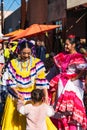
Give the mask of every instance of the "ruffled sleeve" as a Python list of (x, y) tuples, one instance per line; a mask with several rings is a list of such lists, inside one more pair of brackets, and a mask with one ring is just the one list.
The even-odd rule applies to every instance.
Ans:
[(36, 74), (37, 72), (36, 77), (36, 88), (40, 88), (41, 89), (45, 88), (49, 88), (49, 84), (46, 78), (45, 73), (45, 68), (43, 62), (39, 60), (40, 61), (36, 62)]
[[(11, 61), (8, 65), (7, 69), (4, 75), (4, 80), (6, 80), (6, 85), (9, 87), (16, 87), (17, 86), (17, 82), (16, 82), (15, 78), (12, 73), (12, 70)], [(7, 78), (6, 76), (7, 74)], [(5, 79), (5, 77), (6, 77), (6, 78)]]
[(55, 58), (53, 58), (56, 65), (56, 66), (60, 68), (62, 63), (63, 63), (65, 57), (63, 56), (66, 54), (62, 53), (60, 53), (55, 56), (53, 57)]

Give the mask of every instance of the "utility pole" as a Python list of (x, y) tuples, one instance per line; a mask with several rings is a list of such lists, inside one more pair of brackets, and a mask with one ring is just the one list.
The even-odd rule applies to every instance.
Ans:
[(4, 32), (4, 23), (3, 10), (4, 0), (1, 0), (1, 29), (2, 35)]
[(21, 28), (24, 29), (25, 28), (26, 16), (26, 0), (21, 0)]

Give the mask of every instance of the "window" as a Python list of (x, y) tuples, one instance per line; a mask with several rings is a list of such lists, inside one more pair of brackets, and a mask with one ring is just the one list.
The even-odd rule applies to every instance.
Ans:
[(56, 32), (57, 32), (59, 31), (57, 30), (62, 31), (62, 20), (58, 20), (60, 21), (56, 21), (56, 25), (61, 25), (61, 27), (57, 28), (56, 27)]

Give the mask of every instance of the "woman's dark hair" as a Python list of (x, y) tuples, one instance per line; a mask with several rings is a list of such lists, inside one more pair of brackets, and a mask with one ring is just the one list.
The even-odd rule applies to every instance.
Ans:
[(26, 40), (21, 40), (23, 41), (19, 41), (18, 46), (18, 52), (22, 51), (24, 48), (30, 48), (30, 50), (33, 46), (34, 45), (30, 42)]
[(42, 101), (42, 100), (44, 96), (43, 90), (39, 89), (36, 89), (32, 91), (31, 94), (31, 98), (34, 103), (41, 101)]
[(72, 44), (76, 43), (76, 39), (75, 35), (69, 35), (67, 38), (70, 42)]

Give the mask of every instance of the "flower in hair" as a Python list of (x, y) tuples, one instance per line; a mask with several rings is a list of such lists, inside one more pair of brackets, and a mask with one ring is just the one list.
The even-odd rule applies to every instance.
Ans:
[(72, 38), (70, 39), (75, 38), (75, 35), (72, 35), (72, 34), (68, 36), (68, 38)]

